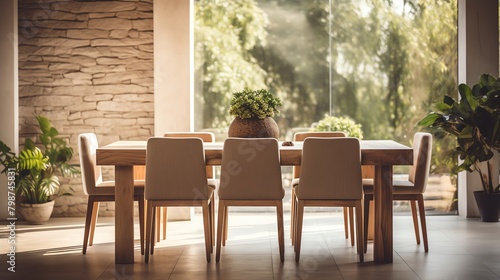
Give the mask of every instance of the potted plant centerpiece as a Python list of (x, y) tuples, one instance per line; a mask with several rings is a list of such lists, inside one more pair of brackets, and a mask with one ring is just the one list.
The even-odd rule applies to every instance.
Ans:
[(483, 190), (474, 192), (477, 204), (482, 221), (498, 221), (500, 217), (500, 192), (498, 182), (498, 170), (493, 170), (494, 162), (498, 163), (498, 152), (500, 148), (500, 80), (488, 74), (483, 74), (480, 78), (478, 83), (471, 88), (465, 84), (460, 84), (458, 88), (460, 96), (460, 102), (449, 96), (445, 96), (442, 102), (436, 104), (436, 111), (429, 114), (419, 121), (418, 125), (431, 128), (434, 133), (443, 133), (457, 139), (457, 146), (453, 151), (462, 162), (458, 165), (456, 172), (463, 171), (478, 172)]
[(0, 141), (0, 164), (5, 168), (0, 172), (10, 176), (15, 175), (15, 185), (14, 189), (20, 202), (17, 208), (26, 221), (33, 224), (42, 224), (48, 221), (52, 213), (55, 198), (62, 195), (69, 195), (60, 191), (59, 174), (63, 176), (73, 176), (80, 172), (76, 167), (69, 164), (74, 152), (71, 147), (67, 147), (65, 140), (58, 137), (58, 131), (54, 128), (46, 117), (36, 116), (41, 133), (36, 142), (27, 137), (24, 146), (18, 157), (4, 142)]
[(349, 118), (345, 117), (340, 117), (327, 115), (322, 119), (318, 123), (313, 125), (312, 131), (341, 131), (346, 133), (350, 137), (355, 137), (361, 140), (363, 137), (362, 129), (361, 128), (361, 124), (356, 123), (355, 121)]
[(279, 138), (279, 129), (277, 124), (272, 117), (279, 114), (279, 110), (277, 108), (282, 105), (280, 99), (265, 89), (256, 90), (244, 89), (243, 91), (233, 93), (230, 103), (230, 108), (229, 113), (235, 117), (229, 128), (228, 133), (228, 137), (257, 138)]

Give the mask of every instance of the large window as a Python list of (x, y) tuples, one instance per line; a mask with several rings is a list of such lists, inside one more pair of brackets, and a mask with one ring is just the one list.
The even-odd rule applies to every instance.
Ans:
[[(217, 0), (200, 0), (195, 2), (195, 105), (197, 130), (211, 130), (219, 134), (219, 140), (225, 137), (227, 127), (232, 119), (228, 112), (230, 94), (245, 88), (268, 88), (282, 99), (281, 115), (275, 118), (279, 125), (281, 140), (290, 139), (294, 132), (308, 129), (326, 115), (349, 117), (362, 125), (364, 139), (394, 139), (410, 146), (414, 132), (422, 129), (414, 125), (431, 109), (430, 105), (447, 93), (456, 92), (457, 80), (457, 0), (444, 1), (336, 0)], [(447, 154), (453, 142), (434, 141), (433, 163), (426, 196), (426, 207), (436, 213), (452, 213), (456, 210), (453, 203), (456, 191), (456, 179), (449, 172), (457, 162)], [(406, 168), (397, 168), (394, 173), (406, 173)], [(394, 209), (407, 210), (404, 203)]]

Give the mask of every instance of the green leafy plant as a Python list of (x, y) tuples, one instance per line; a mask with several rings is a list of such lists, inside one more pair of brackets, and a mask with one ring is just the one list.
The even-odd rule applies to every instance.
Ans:
[(350, 137), (355, 137), (359, 139), (363, 139), (362, 126), (351, 119), (346, 117), (339, 117), (327, 115), (315, 125), (313, 127), (312, 131), (342, 131), (346, 133)]
[[(15, 170), (16, 176), (16, 193), (21, 197), (21, 201), (30, 204), (36, 204), (48, 202), (51, 198), (70, 194), (60, 192), (60, 184), (58, 174), (65, 176), (73, 176), (79, 173), (78, 169), (69, 163), (73, 155), (73, 149), (67, 146), (65, 140), (59, 137), (58, 131), (54, 128), (46, 117), (40, 116), (36, 116), (37, 121), (41, 131), (37, 143), (33, 142), (30, 138), (26, 138), (23, 150), (16, 156), (14, 152), (4, 142), (0, 141), (0, 163), (4, 168), (0, 173), (6, 173), (10, 170)], [(37, 147), (38, 144), (42, 148)]]
[(238, 117), (243, 119), (254, 118), (264, 119), (266, 117), (272, 117), (275, 115), (279, 115), (280, 112), (277, 108), (282, 105), (281, 100), (265, 89), (253, 90), (247, 88), (240, 92), (233, 93), (230, 103), (230, 114), (233, 116)]
[[(466, 170), (470, 172), (477, 171), (480, 176), (484, 193), (494, 193), (500, 191), (499, 186), (493, 186), (491, 172), (491, 165), (488, 161), (493, 157), (493, 150), (500, 151), (500, 78), (496, 79), (492, 76), (488, 74), (483, 74), (480, 78), (478, 83), (474, 84), (472, 88), (465, 84), (460, 84), (458, 88), (460, 96), (460, 101), (455, 100), (449, 96), (445, 96), (443, 100), (435, 105), (437, 111), (431, 112), (418, 122), (418, 126), (429, 127), (433, 133), (444, 133), (457, 139), (457, 145), (453, 152), (456, 155), (463, 161), (457, 168), (456, 172), (462, 171)], [(487, 162), (485, 171), (480, 168), (480, 162)]]

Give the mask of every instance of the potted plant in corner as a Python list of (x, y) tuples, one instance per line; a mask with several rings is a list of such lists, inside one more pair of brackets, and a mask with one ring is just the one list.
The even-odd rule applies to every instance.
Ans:
[[(58, 131), (53, 127), (47, 118), (40, 116), (36, 116), (37, 121), (41, 132), (36, 143), (28, 137), (25, 141), (24, 147), (18, 157), (4, 142), (0, 141), (0, 164), (5, 168), (0, 172), (5, 174), (14, 172), (15, 176), (15, 190), (19, 203), (17, 208), (26, 221), (33, 224), (42, 224), (48, 221), (52, 213), (55, 198), (62, 195), (69, 195), (60, 191), (60, 184), (58, 174), (65, 176), (71, 176), (75, 175), (79, 172), (77, 168), (69, 164), (73, 154), (72, 148), (67, 146), (65, 140), (58, 137)], [(41, 148), (37, 147), (37, 143)]]
[(457, 145), (453, 152), (462, 160), (461, 164), (457, 167), (456, 172), (463, 171), (478, 172), (481, 180), (482, 190), (474, 192), (481, 219), (486, 222), (497, 222), (500, 217), (500, 187), (492, 182), (499, 182), (492, 177), (492, 161), (498, 161), (498, 152), (500, 148), (500, 80), (488, 74), (483, 74), (480, 78), (478, 83), (471, 88), (465, 84), (460, 84), (458, 88), (460, 96), (460, 101), (455, 101), (451, 96), (445, 96), (443, 102), (436, 104), (436, 112), (432, 112), (419, 121), (418, 125), (431, 128), (434, 133), (444, 133), (457, 139)]
[(257, 138), (279, 138), (279, 129), (277, 124), (272, 117), (279, 114), (279, 110), (277, 108), (282, 105), (280, 99), (265, 89), (256, 90), (244, 89), (243, 91), (233, 93), (230, 103), (230, 108), (229, 113), (235, 117), (230, 126), (228, 132), (228, 137)]

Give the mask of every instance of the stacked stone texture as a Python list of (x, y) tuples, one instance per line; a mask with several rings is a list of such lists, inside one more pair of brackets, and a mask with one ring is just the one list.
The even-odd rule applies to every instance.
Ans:
[[(79, 164), (77, 141), (78, 134), (88, 132), (96, 133), (101, 146), (117, 140), (131, 140), (146, 139), (154, 134), (153, 89), (153, 0), (93, 1), (59, 0), (19, 0), (19, 106), (20, 140), (33, 136), (36, 131), (34, 115), (42, 115), (48, 117), (75, 152), (72, 163)], [(80, 176), (72, 179), (63, 178), (64, 189), (72, 189), (73, 195), (57, 198), (53, 216), (84, 216), (87, 207)], [(114, 215), (114, 203), (101, 203), (100, 215)], [(113, 172), (111, 168), (106, 168), (105, 177), (110, 178)]]

